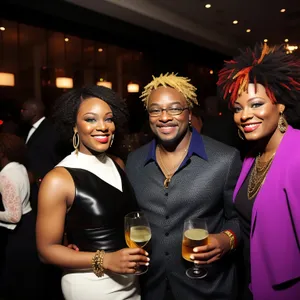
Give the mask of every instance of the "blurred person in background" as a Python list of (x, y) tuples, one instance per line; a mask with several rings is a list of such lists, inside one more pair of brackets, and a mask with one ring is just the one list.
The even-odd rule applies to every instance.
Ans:
[(0, 133), (0, 190), (2, 201), (2, 209), (0, 212), (1, 242), (7, 240), (4, 250), (4, 264), (0, 272), (1, 276), (0, 281), (0, 297), (7, 300), (14, 299), (35, 299), (41, 297), (39, 280), (40, 272), (40, 264), (37, 253), (35, 239), (35, 218), (29, 201), (30, 187), (28, 175), (24, 163), (26, 148), (22, 139), (14, 135), (4, 133)]
[(30, 129), (26, 137), (25, 141), (27, 148), (26, 164), (29, 171), (31, 186), (31, 204), (34, 211), (36, 212), (37, 206), (37, 201), (38, 187), (42, 178), (65, 156), (60, 152), (59, 145), (59, 136), (50, 120), (44, 116), (45, 107), (41, 100), (33, 99), (29, 99), (23, 103), (21, 114), (22, 120), (30, 125)]
[[(65, 155), (69, 148), (67, 146), (63, 149), (66, 144), (61, 144), (59, 134), (54, 127), (50, 119), (45, 116), (45, 107), (42, 101), (39, 99), (32, 98), (23, 103), (21, 111), (21, 119), (30, 126), (30, 129), (25, 140), (27, 148), (26, 165), (28, 171), (31, 188), (30, 203), (35, 214), (37, 214), (37, 206), (39, 187), (43, 178)], [(62, 294), (60, 284), (61, 270), (53, 266), (43, 265), (43, 281), (45, 285), (44, 290), (45, 290), (44, 297), (49, 297), (46, 299), (62, 299)]]

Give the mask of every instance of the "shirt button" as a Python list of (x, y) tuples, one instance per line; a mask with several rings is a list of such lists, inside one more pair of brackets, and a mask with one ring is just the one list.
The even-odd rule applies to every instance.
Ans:
[(166, 231), (165, 236), (169, 236), (169, 233), (167, 232)]
[(165, 255), (168, 256), (169, 254), (169, 252), (165, 252)]
[(169, 216), (164, 217), (167, 219), (169, 219)]

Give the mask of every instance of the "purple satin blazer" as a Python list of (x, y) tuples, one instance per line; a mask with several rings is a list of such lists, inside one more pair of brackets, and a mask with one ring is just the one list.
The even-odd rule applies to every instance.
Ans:
[[(250, 287), (255, 300), (300, 300), (300, 130), (296, 130), (289, 126), (278, 148), (271, 166), (268, 172), (264, 183), (256, 197), (252, 211), (250, 241), (251, 283)], [(234, 200), (241, 186), (248, 174), (254, 161), (254, 157), (247, 157), (243, 163), (243, 167), (234, 192)], [(296, 283), (284, 287), (283, 283), (292, 282), (294, 279)]]

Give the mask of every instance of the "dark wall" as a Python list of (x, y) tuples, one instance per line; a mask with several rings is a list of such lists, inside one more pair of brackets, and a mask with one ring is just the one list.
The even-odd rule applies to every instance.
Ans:
[[(37, 1), (33, 0), (1, 0), (0, 18), (19, 22), (30, 25), (81, 37), (86, 39), (97, 40), (104, 43), (116, 45), (121, 47), (138, 51), (143, 52), (143, 60), (146, 65), (151, 66), (151, 73), (157, 75), (168, 72), (178, 72), (180, 75), (189, 76), (188, 68), (188, 64), (194, 64), (198, 66), (216, 69), (220, 68), (227, 57), (222, 54), (168, 36), (133, 25), (127, 23), (71, 4), (64, 1), (54, 0), (41, 0)], [(200, 101), (207, 96), (215, 94), (215, 78), (207, 74), (192, 77), (192, 82), (198, 88)], [(129, 95), (127, 100), (133, 115), (140, 116), (140, 120), (135, 119), (131, 127), (131, 131), (137, 131), (141, 129), (145, 116), (144, 109), (139, 99), (137, 94)], [(52, 103), (61, 91), (54, 89), (49, 89), (43, 88), (44, 101), (47, 103), (47, 99)], [(151, 78), (145, 71), (145, 76), (141, 76), (141, 83), (146, 84)], [(13, 92), (10, 98), (14, 98)], [(8, 90), (5, 94), (9, 94)]]
[(170, 71), (174, 63), (180, 69), (180, 63), (192, 62), (212, 68), (221, 66), (226, 57), (222, 54), (168, 36), (133, 25), (127, 23), (71, 4), (64, 1), (54, 0), (49, 1), (41, 0), (37, 1), (15, 0), (1, 0), (0, 18), (8, 19), (57, 31), (62, 31), (66, 33), (104, 42), (135, 50), (141, 51), (150, 56), (152, 60), (161, 62), (153, 64), (158, 73), (164, 71)]

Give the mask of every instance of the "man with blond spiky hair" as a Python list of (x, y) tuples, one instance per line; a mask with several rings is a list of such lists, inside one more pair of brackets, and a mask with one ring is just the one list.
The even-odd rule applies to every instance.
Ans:
[[(149, 115), (149, 124), (155, 137), (153, 141), (130, 154), (127, 162), (126, 171), (135, 191), (140, 208), (144, 211), (148, 218), (152, 232), (152, 237), (150, 245), (150, 263), (148, 272), (141, 276), (142, 292), (142, 300), (180, 300), (184, 299), (193, 300), (236, 300), (237, 289), (233, 250), (237, 247), (240, 239), (240, 231), (238, 221), (233, 209), (232, 196), (241, 165), (239, 154), (237, 150), (207, 137), (201, 135), (191, 126), (192, 108), (197, 102), (196, 88), (190, 83), (190, 79), (170, 73), (154, 78), (145, 88), (141, 96)], [(206, 221), (208, 230), (208, 244), (192, 248), (192, 252), (187, 258), (190, 262), (182, 259), (182, 243), (184, 223), (186, 219), (197, 219)], [(194, 273), (186, 273), (187, 269), (193, 266), (193, 262), (197, 265)]]

